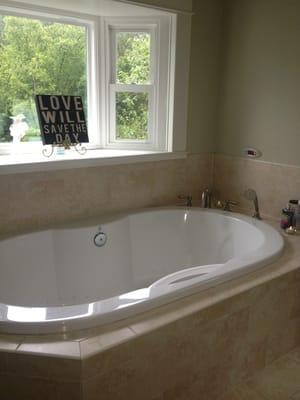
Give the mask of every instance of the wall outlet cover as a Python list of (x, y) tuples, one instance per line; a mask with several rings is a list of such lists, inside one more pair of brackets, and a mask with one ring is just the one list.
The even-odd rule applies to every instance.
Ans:
[(262, 156), (262, 152), (260, 150), (250, 147), (248, 147), (243, 150), (243, 155), (249, 158), (260, 158)]

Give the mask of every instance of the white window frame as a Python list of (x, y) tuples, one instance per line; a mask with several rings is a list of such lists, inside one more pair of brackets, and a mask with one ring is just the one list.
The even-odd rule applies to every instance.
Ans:
[[(160, 152), (172, 151), (173, 124), (175, 51), (176, 30), (174, 29), (176, 22), (175, 16), (135, 17), (108, 17), (94, 16), (26, 4), (8, 5), (0, 1), (0, 14), (32, 18), (48, 21), (84, 26), (87, 33), (87, 61), (88, 129), (90, 143), (86, 145), (87, 149), (118, 149), (159, 151)], [(111, 111), (115, 92), (122, 89), (113, 83), (111, 48), (111, 29), (135, 31), (139, 30), (151, 32), (151, 77), (154, 81), (149, 85), (122, 85), (124, 91), (149, 91), (149, 128), (150, 134), (148, 141), (120, 140), (115, 140), (112, 130), (114, 126), (114, 122)], [(21, 143), (23, 153), (41, 153), (41, 143), (33, 142)], [(11, 143), (0, 143), (0, 154), (9, 154), (12, 147)]]
[[(109, 99), (106, 112), (108, 125), (105, 131), (108, 133), (104, 139), (104, 147), (111, 149), (152, 150), (153, 151), (171, 151), (171, 143), (170, 136), (172, 135), (169, 114), (172, 111), (173, 99), (170, 88), (172, 81), (171, 69), (175, 66), (171, 63), (172, 52), (171, 41), (172, 33), (172, 21), (171, 17), (162, 16), (160, 17), (137, 18), (132, 17), (120, 18), (104, 18), (105, 57), (106, 61), (105, 89), (107, 98)], [(119, 32), (145, 32), (150, 33), (151, 39), (150, 58), (151, 56), (150, 79), (150, 84), (127, 85), (116, 83), (116, 61), (117, 57), (116, 40), (116, 34)], [(121, 91), (149, 93), (149, 111), (148, 140), (127, 140), (116, 139), (115, 97), (117, 92), (123, 92)]]
[[(157, 30), (156, 26), (124, 24), (120, 26), (109, 25), (110, 45), (110, 57), (111, 63), (110, 68), (111, 82), (109, 85), (109, 105), (110, 109), (109, 114), (109, 123), (110, 123), (106, 146), (111, 147), (146, 149), (156, 147), (157, 139), (157, 135), (156, 122), (154, 117), (156, 108), (155, 104), (157, 89), (157, 75), (156, 54), (155, 50), (157, 45)], [(120, 32), (144, 32), (150, 34), (150, 59), (149, 84), (120, 84), (116, 83), (117, 77), (116, 65), (117, 61), (117, 50), (116, 46), (117, 34)], [(116, 114), (115, 110), (116, 100), (116, 95), (121, 92), (140, 93), (148, 93), (148, 104), (149, 108), (148, 113), (148, 139), (144, 140), (124, 140), (116, 138)]]

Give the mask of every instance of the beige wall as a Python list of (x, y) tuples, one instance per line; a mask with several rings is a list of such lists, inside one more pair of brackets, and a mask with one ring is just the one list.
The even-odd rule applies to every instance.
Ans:
[(242, 149), (246, 146), (256, 147), (262, 151), (264, 160), (275, 162), (300, 165), (300, 25), (299, 21), (300, 9), (300, 0), (227, 0), (225, 10), (225, 16), (224, 67), (222, 79), (220, 124), (216, 147), (217, 152), (236, 155), (241, 155)]
[(215, 138), (217, 131), (217, 114), (219, 87), (220, 67), (221, 28), (222, 20), (222, 0), (194, 0), (192, 24), (191, 60), (190, 79), (189, 109), (188, 130), (188, 151), (193, 153), (214, 151), (215, 147)]

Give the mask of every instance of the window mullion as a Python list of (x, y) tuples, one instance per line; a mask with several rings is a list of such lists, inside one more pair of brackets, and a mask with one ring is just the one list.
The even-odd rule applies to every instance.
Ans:
[(149, 93), (153, 90), (153, 86), (155, 85), (146, 85), (122, 84), (111, 84), (110, 86), (111, 90), (112, 90), (116, 92), (124, 92), (141, 93), (145, 92)]

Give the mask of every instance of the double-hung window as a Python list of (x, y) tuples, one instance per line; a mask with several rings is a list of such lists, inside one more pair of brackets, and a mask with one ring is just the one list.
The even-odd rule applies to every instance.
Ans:
[(0, 153), (9, 153), (14, 135), (19, 136), (21, 152), (29, 152), (40, 151), (41, 144), (39, 126), (34, 103), (35, 94), (73, 95), (82, 96), (87, 117), (90, 141), (88, 149), (105, 148), (134, 150), (171, 151), (171, 120), (173, 104), (172, 94), (174, 61), (174, 28), (175, 20), (173, 15), (164, 15), (152, 17), (114, 17), (92, 16), (56, 11), (30, 6), (18, 9), (0, 4)]
[(136, 27), (130, 28), (111, 28), (110, 32), (111, 40), (111, 80), (109, 98), (110, 96), (110, 128), (109, 143), (113, 144), (128, 145), (148, 145), (154, 143), (154, 101), (156, 85), (156, 78), (154, 60), (154, 53), (152, 49), (155, 41), (155, 30)]
[(105, 146), (108, 147), (128, 149), (160, 150), (164, 151), (170, 149), (170, 144), (168, 120), (171, 107), (170, 88), (171, 81), (170, 76), (172, 66), (170, 62), (172, 56), (170, 43), (171, 37), (171, 19), (167, 17), (140, 19), (126, 18), (105, 18), (107, 72), (107, 92), (109, 112), (108, 129)]

